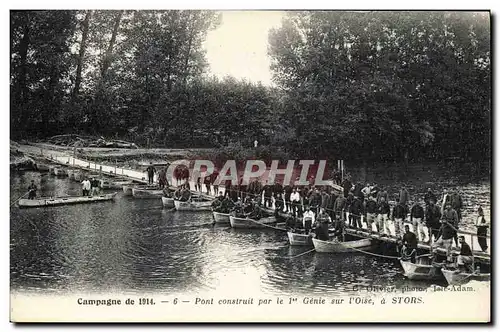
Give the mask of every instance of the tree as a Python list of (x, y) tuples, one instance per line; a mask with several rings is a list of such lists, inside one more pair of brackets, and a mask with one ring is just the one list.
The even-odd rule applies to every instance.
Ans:
[[(341, 156), (345, 159), (376, 160), (404, 160), (458, 155), (467, 158), (472, 156), (470, 151), (476, 149), (484, 151), (483, 147), (475, 144), (469, 127), (483, 133), (482, 140), (487, 139), (489, 109), (488, 87), (489, 75), (489, 17), (476, 13), (416, 12), (316, 12), (293, 12), (284, 19), (281, 27), (272, 31), (269, 37), (269, 53), (273, 61), (272, 67), (275, 81), (287, 94), (286, 103), (287, 114), (297, 135), (295, 150), (309, 156)], [(477, 52), (474, 46), (478, 44), (481, 39), (481, 51)], [(463, 119), (478, 124), (471, 126)], [(485, 89), (479, 93), (478, 86)]]

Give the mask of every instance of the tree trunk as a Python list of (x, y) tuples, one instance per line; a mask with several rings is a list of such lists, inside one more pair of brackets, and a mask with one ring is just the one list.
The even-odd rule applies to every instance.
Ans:
[(27, 54), (29, 46), (30, 40), (29, 34), (30, 32), (29, 26), (30, 22), (29, 23), (30, 18), (28, 12), (26, 19), (27, 19), (24, 28), (24, 34), (20, 46), (20, 63), (21, 61), (19, 82), (20, 98), (23, 99), (27, 98), (26, 74), (27, 74), (26, 66)]
[(89, 10), (86, 14), (82, 27), (82, 40), (80, 46), (78, 62), (74, 89), (73, 94), (73, 100), (78, 96), (79, 89), (81, 82), (81, 76), (83, 64), (87, 43), (89, 27), (89, 21), (93, 12)]
[[(189, 61), (191, 53), (192, 43), (195, 32), (193, 32), (189, 34), (188, 45), (185, 62), (184, 64), (183, 83), (185, 87), (186, 83), (188, 75), (188, 69)], [(191, 22), (189, 30), (188, 28), (188, 33), (192, 31), (194, 23), (192, 22)], [(192, 17), (190, 14), (190, 19), (193, 19)], [(197, 19), (195, 18), (194, 18), (195, 21)]]
[(109, 45), (104, 57), (102, 69), (101, 67), (101, 77), (105, 77), (106, 73), (108, 69), (111, 64), (111, 56), (113, 52), (114, 45), (116, 41), (116, 38), (118, 31), (122, 15), (123, 15), (123, 11), (119, 11), (117, 15), (115, 20), (112, 34)]
[(47, 99), (44, 104), (44, 114), (42, 117), (42, 122), (43, 126), (44, 134), (48, 135), (51, 130), (49, 122), (50, 119), (57, 119), (57, 116), (50, 116), (50, 113), (59, 108), (55, 104), (55, 93), (56, 87), (59, 81), (59, 71), (57, 66), (57, 62), (60, 59), (56, 59), (56, 64), (52, 67), (50, 77), (49, 84), (49, 88), (47, 92)]
[[(102, 92), (102, 85), (105, 79), (108, 70), (111, 64), (111, 58), (119, 27), (123, 11), (119, 11), (115, 19), (111, 38), (107, 49), (103, 59), (103, 63), (101, 69), (101, 76), (98, 81), (95, 95), (94, 99), (92, 103), (91, 120), (89, 124), (95, 132), (99, 131), (98, 124), (98, 118), (97, 113), (99, 110), (99, 102), (101, 98)], [(87, 129), (90, 130), (90, 128)]]
[[(27, 55), (28, 51), (30, 42), (30, 15), (28, 11), (25, 12), (25, 22), (23, 32), (23, 36), (20, 42), (19, 50), (20, 62), (20, 66), (18, 69), (18, 78), (17, 83), (15, 87), (13, 104), (17, 105), (17, 111), (18, 115), (15, 121), (19, 127), (25, 128), (24, 127), (26, 113), (22, 105), (28, 97), (28, 88), (26, 83), (27, 67), (26, 69)], [(24, 129), (18, 128), (21, 129), (24, 133)]]

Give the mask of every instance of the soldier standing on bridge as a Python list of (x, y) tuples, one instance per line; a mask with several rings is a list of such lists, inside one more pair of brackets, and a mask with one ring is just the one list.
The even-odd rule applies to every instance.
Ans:
[(486, 221), (482, 207), (480, 206), (478, 209), (478, 217), (476, 222), (478, 242), (480, 246), (482, 251), (484, 252), (488, 249), (487, 240), (486, 236), (488, 231), (489, 223)]
[(28, 199), (32, 199), (36, 198), (36, 195), (37, 187), (34, 182), (34, 180), (32, 180), (30, 186), (28, 188), (29, 192), (28, 197)]
[(154, 181), (153, 182), (154, 176), (154, 175), (156, 172), (156, 170), (151, 161), (150, 164), (146, 170), (146, 171), (148, 175), (148, 184), (152, 185)]

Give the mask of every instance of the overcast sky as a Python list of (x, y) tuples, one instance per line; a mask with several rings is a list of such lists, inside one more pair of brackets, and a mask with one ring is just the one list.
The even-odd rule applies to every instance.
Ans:
[(268, 33), (271, 28), (279, 26), (284, 13), (276, 11), (226, 11), (222, 13), (222, 23), (217, 29), (209, 32), (205, 43), (205, 47), (207, 51), (207, 59), (210, 64), (210, 73), (220, 77), (228, 75), (238, 78), (242, 78), (255, 82), (261, 81), (262, 83), (267, 85), (271, 84), (271, 73), (269, 68), (270, 62), (267, 55), (268, 37)]

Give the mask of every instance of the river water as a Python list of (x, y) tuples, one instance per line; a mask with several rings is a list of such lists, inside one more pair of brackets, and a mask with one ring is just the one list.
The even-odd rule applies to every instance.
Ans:
[[(321, 254), (312, 252), (295, 258), (290, 258), (311, 248), (289, 248), (286, 233), (273, 230), (244, 230), (212, 226), (211, 212), (175, 212), (163, 208), (160, 200), (140, 200), (123, 196), (121, 191), (114, 202), (29, 209), (11, 208), (10, 232), (11, 288), (18, 291), (64, 294), (74, 292), (126, 292), (130, 293), (157, 292), (167, 293), (171, 291), (190, 293), (228, 289), (253, 289), (264, 294), (290, 295), (303, 293), (308, 294), (340, 295), (350, 293), (358, 286), (400, 286), (405, 285), (427, 287), (426, 282), (411, 282), (405, 279), (398, 261), (359, 254)], [(39, 184), (39, 196), (75, 195), (80, 193), (80, 185), (65, 178), (58, 178), (33, 172), (11, 175), (11, 201), (25, 193), (32, 178)], [(481, 203), (489, 215), (489, 189), (489, 184), (482, 182), (462, 187), (467, 197), (482, 194)]]

